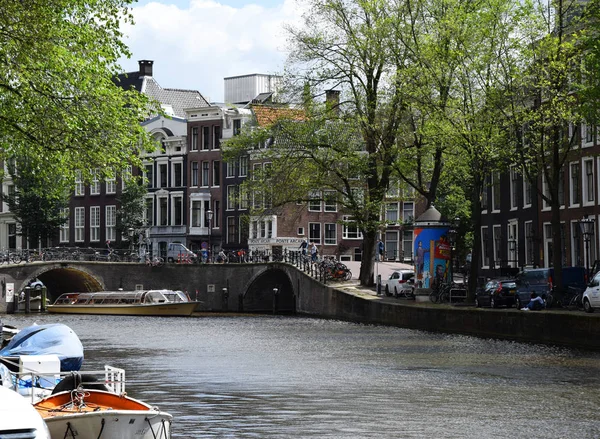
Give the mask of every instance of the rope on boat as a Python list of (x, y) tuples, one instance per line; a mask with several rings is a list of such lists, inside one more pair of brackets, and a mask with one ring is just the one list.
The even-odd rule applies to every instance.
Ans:
[(102, 435), (104, 428), (105, 424), (105, 420), (106, 419), (102, 418), (101, 423), (101, 428), (97, 439), (100, 439)]
[[(156, 432), (154, 430), (150, 421), (150, 418), (146, 417), (145, 419), (147, 422), (152, 433), (154, 439), (168, 439), (170, 438), (169, 433), (170, 427), (168, 430), (165, 424), (169, 422), (164, 419), (161, 420), (161, 426), (159, 426)], [(169, 423), (169, 428), (170, 426), (170, 421)]]
[(67, 428), (65, 432), (65, 434), (63, 439), (67, 439), (67, 435), (70, 431), (71, 433), (71, 438), (74, 439), (75, 439), (75, 434), (73, 430), (72, 429), (70, 422), (67, 422)]

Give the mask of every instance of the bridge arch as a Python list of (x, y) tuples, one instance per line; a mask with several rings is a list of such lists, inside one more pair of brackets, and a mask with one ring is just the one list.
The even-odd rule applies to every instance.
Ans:
[[(253, 276), (246, 284), (242, 298), (242, 307), (244, 312), (273, 312), (275, 307), (278, 313), (293, 313), (296, 309), (296, 296), (292, 282), (290, 277), (286, 270), (278, 268), (274, 266), (268, 266), (266, 269)], [(274, 289), (276, 288), (278, 292), (277, 296), (274, 300)]]
[(48, 298), (51, 302), (61, 294), (70, 292), (103, 291), (105, 288), (104, 282), (100, 279), (92, 272), (84, 266), (75, 266), (68, 264), (44, 264), (37, 267), (26, 275), (18, 291), (24, 289), (29, 283), (37, 278), (47, 287)]

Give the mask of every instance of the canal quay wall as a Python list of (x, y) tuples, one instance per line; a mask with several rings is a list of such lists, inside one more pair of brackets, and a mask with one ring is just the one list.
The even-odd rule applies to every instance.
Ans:
[(357, 281), (341, 284), (331, 283), (324, 285), (306, 272), (284, 263), (186, 265), (170, 264), (160, 267), (149, 267), (142, 264), (90, 262), (45, 262), (0, 268), (0, 283), (2, 290), (0, 313), (12, 312), (13, 303), (8, 303), (8, 286), (17, 294), (32, 280), (38, 278), (48, 287), (50, 304), (61, 292), (115, 290), (121, 287), (125, 290), (163, 288), (179, 289), (187, 292), (192, 300), (201, 301), (196, 309), (197, 313), (246, 312), (298, 314), (370, 324), (387, 325), (427, 331), (462, 334), (483, 337), (578, 347), (600, 350), (600, 313), (588, 314), (577, 311), (522, 311), (514, 309), (483, 309), (467, 306), (457, 306), (423, 303), (375, 295), (373, 290), (360, 288)]

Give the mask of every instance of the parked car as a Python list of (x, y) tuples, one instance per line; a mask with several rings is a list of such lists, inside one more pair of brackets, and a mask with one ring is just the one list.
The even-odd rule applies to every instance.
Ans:
[(394, 297), (414, 297), (414, 271), (410, 270), (395, 270), (389, 277), (386, 284), (385, 291), (386, 296), (394, 295)]
[(585, 290), (583, 294), (582, 300), (583, 306), (585, 311), (589, 313), (594, 312), (595, 308), (600, 307), (600, 271), (594, 275), (594, 276)]
[(513, 279), (493, 279), (488, 281), (483, 289), (479, 290), (476, 294), (475, 301), (476, 307), (490, 306), (490, 307), (495, 308), (502, 306), (512, 307), (516, 303), (517, 289), (516, 281)]
[[(528, 305), (532, 291), (536, 293), (546, 302), (555, 285), (553, 284), (554, 268), (539, 268), (537, 269), (525, 269), (517, 274), (515, 279), (517, 286), (517, 293), (516, 302), (517, 308), (522, 308)], [(586, 289), (586, 271), (584, 267), (562, 267), (563, 282), (562, 280), (563, 288), (572, 287)]]

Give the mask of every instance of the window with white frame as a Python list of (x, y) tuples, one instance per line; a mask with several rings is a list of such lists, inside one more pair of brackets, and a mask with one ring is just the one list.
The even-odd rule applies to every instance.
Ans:
[(84, 186), (82, 176), (82, 172), (78, 169), (75, 173), (75, 196), (83, 196), (84, 194)]
[(242, 185), (238, 187), (239, 199), (239, 209), (243, 210), (247, 210), (249, 206), (249, 196), (248, 191), (246, 187)]
[(257, 239), (258, 237), (258, 221), (252, 221), (250, 225), (250, 236), (248, 236), (252, 239)]
[(553, 252), (552, 231), (552, 227), (550, 223), (544, 223), (544, 267), (551, 267), (553, 262)]
[(213, 143), (213, 149), (220, 149), (221, 135), (221, 127), (219, 126), (214, 126), (213, 129), (214, 136), (213, 137), (214, 142)]
[(105, 208), (105, 227), (106, 239), (112, 241), (116, 240), (116, 205), (106, 205)]
[(209, 126), (205, 126), (203, 127), (202, 128), (202, 150), (209, 150), (210, 146), (210, 128)]
[[(409, 230), (405, 230), (402, 237), (403, 241), (402, 257), (404, 261), (408, 261), (413, 260), (414, 239), (413, 235), (413, 231)], [(388, 258), (390, 257), (388, 254)]]
[(582, 126), (582, 133), (581, 131), (582, 139), (582, 146), (584, 147), (588, 147), (593, 146), (594, 142), (594, 126), (591, 124), (583, 123)]
[(241, 130), (241, 119), (234, 119), (233, 122), (233, 135), (236, 136), (240, 134)]
[(312, 191), (309, 195), (309, 197), (308, 210), (314, 212), (320, 212), (321, 210), (321, 196), (319, 191)]
[(90, 206), (90, 242), (98, 242), (100, 239), (100, 206)]
[(390, 223), (391, 224), (397, 224), (398, 222), (398, 203), (396, 202), (392, 202), (390, 203), (386, 203), (386, 213), (385, 211), (386, 217), (386, 222)]
[(481, 227), (481, 245), (482, 267), (485, 268), (489, 268), (490, 266), (489, 238), (489, 231), (488, 227)]
[(172, 169), (173, 177), (172, 175), (173, 183), (173, 187), (183, 187), (183, 163), (181, 162), (176, 162), (172, 163)]
[(191, 227), (203, 227), (203, 217), (202, 200), (192, 200), (191, 205)]
[(385, 233), (384, 244), (385, 254), (384, 256), (386, 260), (395, 260), (398, 256), (398, 243), (399, 239), (398, 236), (399, 232), (395, 230), (391, 231), (386, 231)]
[(525, 208), (531, 207), (532, 203), (532, 186), (528, 179), (525, 176), (523, 179), (523, 195), (524, 201), (523, 203)]
[(518, 209), (518, 190), (519, 186), (518, 184), (519, 174), (516, 167), (510, 167), (510, 190), (511, 210)]
[[(234, 160), (227, 162), (226, 166), (227, 170), (227, 178), (232, 178), (236, 176), (236, 161)], [(260, 165), (259, 164), (255, 164), (255, 168), (256, 170), (256, 165)]]
[(323, 201), (324, 211), (327, 212), (337, 212), (337, 194), (335, 191), (327, 190), (323, 192)]
[(167, 163), (159, 163), (158, 167), (159, 171), (159, 176), (160, 188), (164, 188), (168, 187), (168, 168)]
[(190, 150), (193, 151), (197, 151), (198, 149), (198, 127), (193, 127), (191, 133), (191, 139)]
[(74, 211), (74, 218), (75, 222), (74, 226), (75, 236), (75, 242), (84, 242), (85, 232), (85, 207), (76, 207)]
[(133, 167), (129, 164), (122, 172), (122, 189), (125, 189), (125, 186), (128, 181), (132, 178), (133, 174)]
[(518, 267), (518, 224), (517, 220), (510, 220), (507, 225), (508, 247), (508, 265), (511, 267)]
[(191, 186), (196, 187), (198, 186), (199, 178), (199, 173), (198, 162), (194, 160), (191, 164)]
[(149, 188), (153, 188), (154, 186), (153, 165), (154, 164), (148, 164), (146, 165), (145, 166), (145, 171), (144, 175), (147, 182), (147, 187)]
[(534, 238), (533, 225), (532, 221), (524, 222), (525, 246), (525, 265), (533, 265), (534, 257)]
[(310, 223), (308, 224), (309, 228), (309, 241), (319, 245), (321, 244), (321, 224), (319, 223)]
[(247, 156), (241, 156), (239, 159), (239, 175), (240, 177), (244, 177), (248, 175), (249, 163), (249, 157)]
[(180, 194), (172, 197), (172, 225), (178, 226), (183, 224), (183, 198)]
[(337, 244), (337, 224), (333, 223), (325, 223), (324, 226), (324, 244), (327, 245), (333, 245)]
[(146, 226), (150, 227), (154, 225), (153, 221), (154, 219), (154, 214), (153, 216), (154, 208), (154, 203), (153, 198), (149, 197), (145, 199), (145, 208), (144, 219)]
[(581, 187), (580, 162), (575, 162), (569, 164), (570, 180), (570, 206), (577, 207), (581, 204)]
[(595, 181), (594, 174), (594, 162), (592, 158), (588, 159), (583, 159), (583, 168), (584, 172), (583, 179), (583, 204), (586, 205), (593, 204), (595, 199), (594, 182)]
[(234, 210), (236, 207), (236, 197), (237, 193), (236, 192), (237, 186), (235, 185), (228, 185), (227, 188), (227, 210)]
[(405, 223), (409, 223), (413, 221), (414, 217), (414, 202), (404, 202), (403, 205), (403, 222)]
[(237, 226), (236, 217), (232, 216), (228, 216), (230, 217), (227, 217), (227, 243), (232, 243), (237, 242)]
[(493, 251), (495, 267), (497, 268), (501, 266), (502, 252), (501, 253), (502, 245), (502, 240), (501, 225), (493, 225)]
[(482, 188), (481, 197), (481, 207), (482, 211), (487, 211), (489, 204), (488, 194), (489, 188), (490, 178), (491, 177), (487, 176), (484, 179), (484, 183)]
[(61, 214), (64, 219), (65, 217), (65, 222), (61, 225), (60, 229), (59, 240), (62, 243), (68, 243), (70, 239), (70, 233), (69, 229), (70, 225), (70, 217), (69, 219), (70, 212), (69, 208), (62, 208), (61, 210)]
[(354, 219), (350, 216), (343, 216), (342, 235), (344, 239), (362, 239), (362, 234), (359, 229), (357, 223), (352, 220)]
[(99, 177), (99, 170), (95, 169), (91, 171), (92, 177), (92, 179), (90, 185), (90, 195), (100, 195), (101, 185)]
[(164, 226), (168, 225), (168, 201), (167, 197), (159, 197), (158, 200), (158, 223), (160, 226)]
[(108, 194), (112, 194), (116, 193), (116, 178), (117, 177), (113, 176), (110, 178), (106, 179), (105, 184), (106, 193)]
[(391, 198), (398, 198), (400, 193), (400, 188), (398, 183), (396, 182), (395, 182), (390, 183), (390, 184), (386, 194), (386, 197)]
[(493, 211), (500, 211), (501, 207), (501, 189), (500, 172), (494, 172), (492, 175), (492, 207)]
[(221, 164), (220, 161), (216, 160), (211, 163), (213, 163), (212, 170), (212, 186), (215, 187), (219, 187), (220, 185), (220, 173), (221, 167), (220, 169)]
[(209, 176), (210, 170), (210, 162), (206, 161), (202, 161), (202, 186), (204, 187), (208, 187), (209, 185), (210, 179), (209, 181), (210, 174)]

